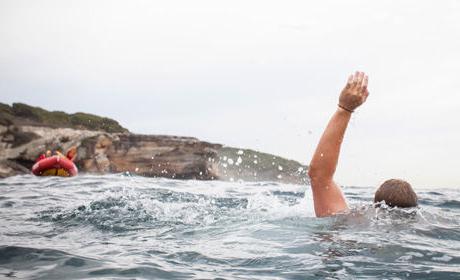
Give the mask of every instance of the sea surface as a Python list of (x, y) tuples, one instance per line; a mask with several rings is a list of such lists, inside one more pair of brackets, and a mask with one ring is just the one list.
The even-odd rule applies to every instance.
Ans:
[(258, 183), (205, 181), (186, 181), (137, 177), (126, 174), (100, 176), (84, 175), (73, 178), (18, 176), (0, 180), (0, 279), (283, 279), (460, 279), (460, 189), (416, 189), (420, 199), (420, 208), (410, 210), (374, 208), (371, 203), (374, 187), (343, 187), (354, 209), (350, 214), (318, 219), (314, 215), (310, 188), (306, 185), (288, 185), (269, 182)]

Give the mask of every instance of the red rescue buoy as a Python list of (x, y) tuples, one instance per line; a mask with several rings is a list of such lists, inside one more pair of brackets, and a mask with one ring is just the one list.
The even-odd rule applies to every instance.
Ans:
[(32, 169), (32, 173), (37, 176), (58, 176), (67, 177), (76, 176), (78, 173), (78, 169), (72, 161), (67, 158), (59, 156), (54, 156), (42, 159), (35, 163)]

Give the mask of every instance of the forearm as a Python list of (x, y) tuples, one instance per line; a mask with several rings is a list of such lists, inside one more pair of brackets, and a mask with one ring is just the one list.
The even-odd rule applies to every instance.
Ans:
[(310, 164), (309, 169), (309, 173), (312, 180), (328, 180), (328, 179), (332, 180), (337, 166), (341, 146), (347, 126), (351, 117), (351, 113), (340, 108), (339, 107), (332, 117), (327, 126), (320, 140)]
[(337, 166), (340, 150), (344, 135), (350, 119), (351, 113), (339, 108), (334, 114), (328, 124), (320, 140), (309, 167), (309, 173), (310, 177), (316, 216), (321, 217), (333, 215), (347, 210), (348, 206), (345, 198), (339, 186), (333, 180), (334, 174)]
[(321, 138), (311, 161), (309, 168), (309, 174), (311, 181), (315, 212), (317, 216), (322, 217), (336, 214), (348, 210), (348, 205), (340, 187), (333, 180), (334, 175), (337, 165), (341, 147), (346, 129), (350, 120), (352, 112), (358, 107), (366, 101), (368, 95), (367, 86), (368, 78), (361, 72), (356, 72), (355, 75), (351, 75), (339, 98), (339, 107), (330, 120)]

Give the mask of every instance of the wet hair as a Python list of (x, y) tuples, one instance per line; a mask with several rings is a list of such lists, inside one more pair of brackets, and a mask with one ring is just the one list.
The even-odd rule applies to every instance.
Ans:
[(386, 181), (379, 187), (375, 193), (374, 199), (374, 203), (378, 204), (384, 201), (387, 206), (394, 207), (399, 207), (404, 208), (417, 206), (417, 196), (409, 183), (403, 180), (397, 179), (391, 179)]

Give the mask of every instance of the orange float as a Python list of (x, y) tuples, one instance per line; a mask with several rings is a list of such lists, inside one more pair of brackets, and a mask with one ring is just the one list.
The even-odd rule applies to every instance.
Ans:
[(78, 175), (78, 170), (76, 166), (72, 161), (65, 157), (59, 156), (53, 156), (46, 158), (42, 159), (35, 163), (32, 169), (32, 173), (37, 176), (53, 176), (70, 177)]

